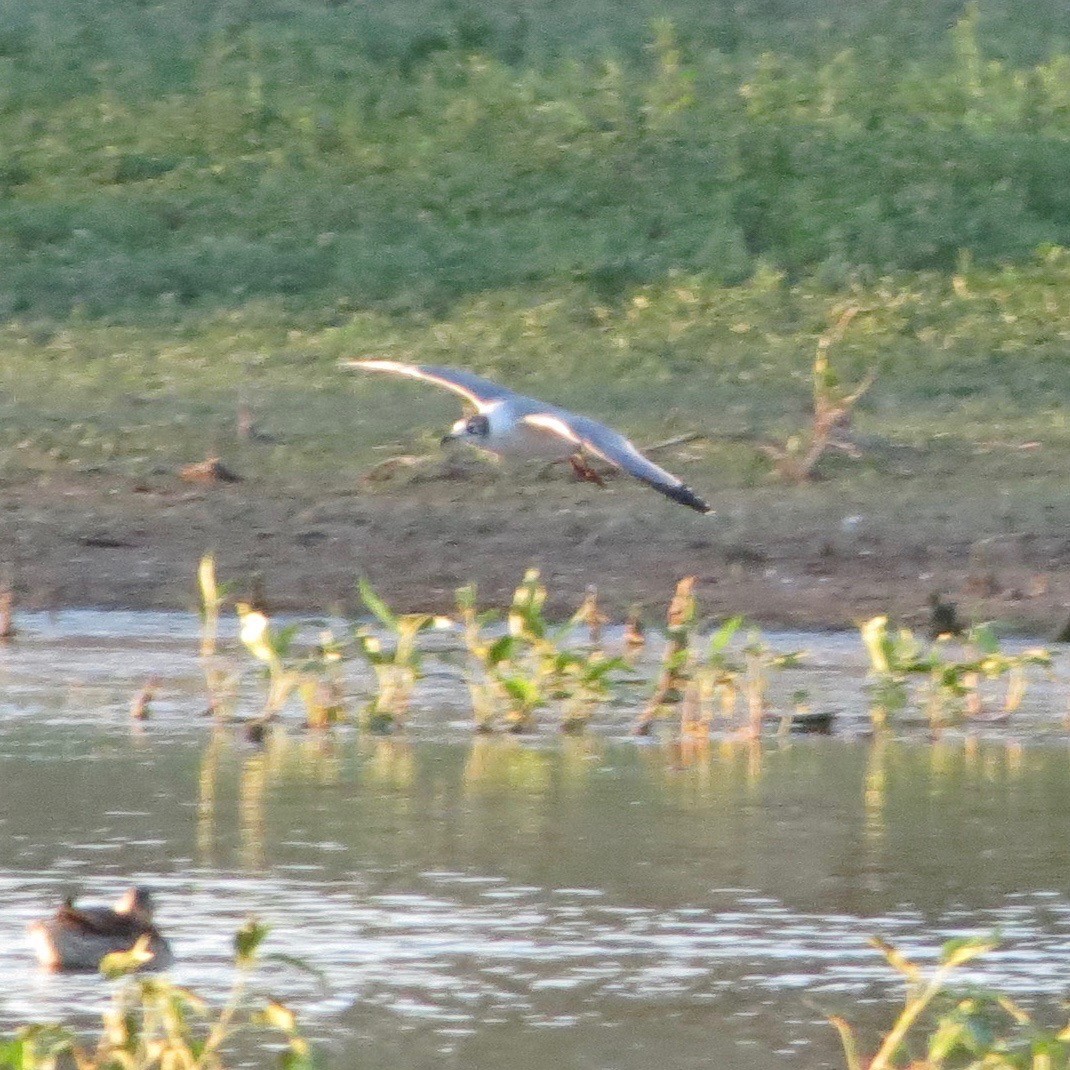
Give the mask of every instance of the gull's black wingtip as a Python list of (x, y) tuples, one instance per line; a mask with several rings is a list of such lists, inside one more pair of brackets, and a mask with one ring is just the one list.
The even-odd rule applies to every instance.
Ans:
[(703, 514), (709, 514), (713, 511), (710, 505), (698, 496), (687, 485), (681, 484), (679, 486), (663, 488), (663, 492), (671, 499)]

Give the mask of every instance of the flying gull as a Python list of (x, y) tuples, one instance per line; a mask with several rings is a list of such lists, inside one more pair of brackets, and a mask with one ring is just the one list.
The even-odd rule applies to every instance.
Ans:
[(434, 383), (463, 397), (477, 410), (475, 415), (456, 421), (442, 442), (466, 442), (495, 454), (552, 460), (570, 460), (578, 477), (600, 483), (599, 477), (584, 461), (587, 453), (623, 470), (673, 500), (705, 514), (711, 507), (675, 476), (650, 461), (623, 435), (595, 420), (516, 393), (469, 372), (444, 366), (416, 365), (381, 359), (343, 360), (343, 366), (370, 371), (388, 373)]

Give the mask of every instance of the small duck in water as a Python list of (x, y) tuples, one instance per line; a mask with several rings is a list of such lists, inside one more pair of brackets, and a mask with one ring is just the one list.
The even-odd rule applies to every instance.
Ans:
[(152, 923), (153, 901), (151, 893), (143, 887), (135, 887), (126, 892), (112, 907), (76, 907), (69, 897), (52, 918), (32, 923), (29, 928), (29, 935), (41, 966), (54, 971), (92, 971), (98, 969), (103, 958), (110, 953), (130, 950), (142, 937), (147, 937), (148, 949), (153, 958), (145, 965), (150, 969), (166, 968), (173, 960), (167, 940)]

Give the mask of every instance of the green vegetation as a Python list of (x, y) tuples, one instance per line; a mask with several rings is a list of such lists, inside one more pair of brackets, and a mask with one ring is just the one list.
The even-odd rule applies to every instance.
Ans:
[[(434, 618), (427, 614), (395, 614), (363, 578), (359, 583), (362, 601), (376, 621), (380, 635), (365, 626), (357, 627), (355, 635), (357, 651), (372, 668), (376, 681), (376, 688), (365, 710), (365, 722), (373, 729), (383, 731), (400, 725), (410, 702), (413, 689), (422, 675), (420, 659), (416, 644), (419, 634), (434, 624)], [(385, 648), (380, 637), (383, 632), (392, 637), (392, 647)]]
[[(361, 598), (372, 619), (352, 625), (352, 639), (342, 641), (322, 625), (315, 646), (298, 642), (299, 623), (277, 629), (263, 610), (236, 601), (241, 644), (263, 670), (267, 686), (255, 723), (262, 728), (296, 698), (302, 703), (307, 727), (326, 728), (349, 719), (347, 665), (361, 661), (373, 670), (360, 722), (375, 732), (401, 730), (423, 673), (421, 635), (433, 627), (458, 639), (435, 647), (445, 662), (460, 660), (477, 730), (523, 732), (537, 727), (539, 711), (553, 709), (564, 732), (582, 732), (602, 704), (624, 700), (622, 686), (650, 687), (632, 728), (638, 735), (651, 733), (658, 722), (676, 721), (674, 729), (682, 739), (707, 739), (714, 727), (757, 739), (776, 707), (768, 695), (774, 674), (799, 667), (806, 651), (776, 651), (738, 616), (709, 629), (705, 657), (696, 652), (698, 637), (710, 622), (701, 620), (692, 576), (678, 582), (668, 608), (659, 670), (649, 682), (636, 666), (635, 615), (625, 621), (607, 653), (602, 628), (612, 620), (599, 609), (595, 590), (589, 588), (577, 611), (562, 624), (552, 625), (543, 612), (549, 595), (537, 568), (527, 570), (506, 612), (479, 609), (474, 584), (457, 589), (455, 618), (438, 618), (426, 613), (396, 614), (365, 580), (358, 582)], [(1006, 720), (1020, 708), (1035, 670), (1053, 671), (1053, 654), (1043, 647), (1006, 652), (990, 624), (972, 626), (959, 640), (947, 634), (925, 643), (909, 627), (889, 628), (887, 616), (876, 616), (860, 626), (861, 641), (869, 659), (869, 714), (874, 729), (906, 724), (918, 710), (934, 732), (955, 723)], [(230, 713), (242, 666), (216, 653), (219, 609), (225, 604), (210, 555), (204, 556), (198, 574), (205, 606), (201, 651), (212, 651), (207, 681), (211, 709)], [(808, 691), (799, 688), (790, 695), (794, 710), (780, 709), (780, 729), (829, 727), (832, 715), (811, 711)]]
[[(441, 421), (446, 403), (411, 388), (344, 378), (335, 358), (364, 353), (463, 363), (617, 421), (642, 440), (696, 429), (716, 436), (689, 449), (690, 476), (712, 491), (755, 486), (769, 469), (756, 449), (719, 433), (784, 442), (799, 432), (812, 348), (849, 307), (867, 308), (836, 351), (837, 374), (848, 384), (880, 371), (858, 414), (861, 461), (821, 460), (833, 475), (853, 471), (875, 511), (909, 478), (910, 510), (927, 509), (939, 531), (953, 480), (970, 530), (997, 523), (1065, 524), (1070, 266), (1065, 174), (1070, 166), (1070, 18), (1058, 4), (982, 4), (698, 3), (503, 7), (480, 0), (326, 4), (287, 0), (236, 8), (91, 0), (72, 11), (37, 0), (4, 8), (0, 57), (0, 479), (55, 473), (146, 479), (225, 448), (254, 486), (351, 488), (385, 445), (407, 453), (432, 443), (413, 429)], [(265, 438), (235, 441), (235, 409), (247, 403)], [(404, 397), (407, 422), (399, 437), (390, 402)], [(1007, 492), (993, 511), (993, 482)]]
[[(662, 658), (661, 672), (648, 703), (633, 728), (639, 734), (648, 734), (657, 720), (671, 717), (678, 709), (681, 736), (694, 739), (708, 738), (715, 717), (720, 716), (723, 728), (741, 729), (753, 739), (762, 734), (764, 720), (770, 711), (767, 695), (770, 673), (796, 666), (803, 656), (802, 652), (777, 653), (768, 646), (757, 629), (750, 629), (743, 645), (733, 650), (731, 643), (744, 622), (742, 617), (731, 618), (710, 633), (706, 658), (699, 660), (693, 651), (698, 622), (698, 606), (693, 591), (695, 577), (686, 577), (678, 583), (667, 613), (666, 644)], [(744, 699), (746, 710), (745, 724), (741, 727), (735, 718), (739, 697)], [(785, 727), (790, 727), (791, 715), (781, 718)]]
[[(0, 1039), (0, 1070), (143, 1070), (224, 1070), (225, 1066), (246, 1065), (234, 1052), (235, 1040), (242, 1034), (268, 1032), (271, 1046), (278, 1049), (277, 1064), (285, 1070), (313, 1070), (319, 1063), (298, 1025), (296, 1014), (288, 1007), (251, 989), (251, 976), (263, 959), (272, 959), (306, 969), (310, 968), (286, 956), (261, 954), (259, 949), (269, 929), (252, 919), (234, 937), (234, 980), (227, 998), (219, 1005), (164, 977), (143, 975), (128, 979), (114, 992), (110, 1007), (103, 1013), (99, 1038), (88, 1046), (74, 1029), (62, 1024), (33, 1024), (22, 1027), (12, 1038)], [(129, 951), (108, 954), (100, 966), (109, 979), (127, 977), (145, 964), (141, 941)]]
[[(357, 4), (270, 3), (230, 17), (188, 3), (138, 6), (96, 0), (68, 19), (41, 2), (5, 21), (0, 232), (7, 315), (165, 316), (176, 307), (231, 308), (263, 298), (299, 306), (441, 316), (459, 299), (491, 291), (579, 279), (605, 303), (676, 271), (736, 283), (763, 264), (844, 285), (858, 273), (954, 267), (964, 253), (984, 261), (1028, 257), (1041, 244), (1070, 244), (1063, 179), (1070, 156), (1065, 56), (1028, 14), (1017, 20), (1034, 38), (1031, 58), (993, 56), (999, 21), (1014, 19), (1009, 4), (968, 7), (946, 32), (947, 10), (927, 17), (943, 30), (913, 49), (905, 38), (927, 20), (917, 9), (872, 11), (855, 34), (832, 35), (815, 19), (808, 47), (788, 46), (775, 4), (767, 17), (683, 0), (672, 19), (620, 13), (601, 43), (596, 12), (575, 3), (528, 16), (424, 1), (397, 22), (402, 4), (369, 15)], [(506, 39), (531, 21), (558, 38), (551, 48)], [(724, 26), (732, 21), (746, 40), (725, 40)], [(577, 18), (592, 28), (570, 41)], [(453, 23), (433, 31), (435, 12)]]
[[(841, 1035), (848, 1070), (894, 1070), (897, 1066), (914, 1070), (1052, 1070), (1070, 1065), (1070, 1027), (1046, 1027), (1005, 994), (977, 988), (957, 993), (948, 988), (948, 981), (963, 965), (998, 946), (999, 940), (980, 938), (950, 940), (942, 950), (938, 967), (928, 973), (893, 946), (877, 938), (873, 942), (909, 985), (902, 1010), (869, 1059), (862, 1056), (856, 1031), (840, 1016), (830, 1019)], [(931, 1031), (925, 1037), (916, 1037), (926, 1014), (932, 1019)]]
[[(499, 622), (497, 613), (477, 611), (474, 585), (457, 590), (458, 621), (462, 629), (467, 656), (466, 674), (478, 731), (491, 731), (499, 722), (509, 731), (518, 732), (535, 727), (537, 711), (553, 704), (559, 709), (561, 729), (570, 732), (581, 731), (587, 724), (596, 708), (611, 698), (620, 675), (630, 667), (623, 657), (607, 657), (600, 645), (600, 629), (604, 620), (590, 592), (572, 619), (562, 626), (551, 627), (542, 613), (547, 594), (537, 569), (529, 569), (514, 593), (503, 631), (493, 637), (484, 636), (483, 627)], [(569, 643), (577, 626), (586, 625), (593, 644), (585, 649)]]
[[(1044, 648), (1033, 648), (1014, 655), (1003, 651), (992, 628), (985, 624), (970, 628), (959, 645), (948, 634), (927, 645), (907, 627), (889, 631), (887, 617), (877, 616), (861, 626), (861, 636), (871, 663), (871, 718), (875, 727), (882, 730), (917, 701), (934, 731), (965, 717), (1006, 719), (1020, 707), (1028, 686), (1028, 671), (1037, 667), (1051, 669), (1052, 655)], [(910, 680), (921, 680), (920, 694), (912, 696)], [(1002, 684), (1002, 692), (995, 691), (996, 684)]]
[(267, 684), (263, 707), (256, 721), (261, 724), (276, 718), (293, 695), (298, 696), (304, 707), (308, 727), (325, 728), (343, 718), (341, 691), (335, 668), (342, 658), (342, 646), (328, 629), (322, 630), (319, 642), (313, 651), (298, 650), (295, 642), (300, 625), (292, 624), (276, 630), (263, 610), (238, 601), (235, 606), (239, 620), (241, 642), (253, 657), (264, 666)]

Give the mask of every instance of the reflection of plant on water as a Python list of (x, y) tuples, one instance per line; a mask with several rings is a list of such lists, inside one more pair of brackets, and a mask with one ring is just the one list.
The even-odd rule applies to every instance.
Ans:
[(237, 770), (237, 811), (241, 842), (241, 860), (244, 867), (254, 870), (263, 869), (267, 801), (273, 791), (286, 782), (319, 785), (337, 783), (341, 774), (341, 748), (336, 740), (320, 734), (296, 737), (282, 731), (271, 733), (259, 748), (240, 743), (225, 731), (215, 730), (202, 752), (198, 774), (197, 839), (198, 859), (203, 866), (215, 864), (221, 817), (219, 811), (220, 785), (225, 776)]

